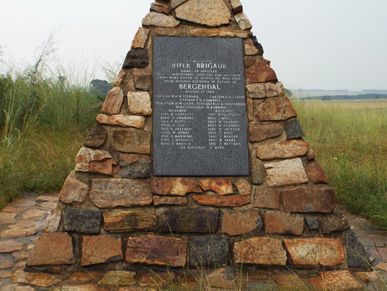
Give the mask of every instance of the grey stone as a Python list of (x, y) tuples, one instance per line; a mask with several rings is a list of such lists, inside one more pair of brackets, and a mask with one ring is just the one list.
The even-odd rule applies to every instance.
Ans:
[(219, 267), (227, 264), (229, 259), (229, 238), (225, 236), (200, 236), (198, 237), (192, 237), (189, 241), (189, 261), (190, 265), (195, 266), (201, 267), (214, 266)]
[[(249, 176), (249, 164), (247, 138), (247, 117), (245, 95), (243, 51), (242, 39), (233, 38), (170, 37), (169, 37), (154, 37), (154, 85), (153, 99), (154, 103), (153, 144), (153, 173), (157, 176)], [(217, 82), (213, 74), (203, 82), (195, 83), (194, 76), (190, 79), (181, 73), (188, 71), (194, 75), (198, 75), (197, 70), (202, 73), (215, 71), (223, 78), (230, 78), (225, 74), (233, 74), (237, 79)], [(181, 99), (182, 104), (175, 104), (177, 94), (185, 97)], [(189, 89), (189, 86), (198, 85), (205, 86), (201, 89)], [(181, 80), (167, 81), (171, 78), (183, 75)], [(221, 111), (226, 120), (221, 120), (218, 116)], [(224, 65), (224, 68), (214, 68), (213, 65)], [(184, 128), (185, 133), (179, 134), (179, 128)], [(206, 62), (199, 62), (194, 60), (206, 60)], [(180, 122), (175, 124), (176, 116)], [(215, 87), (208, 89), (207, 85)], [(213, 68), (204, 68), (209, 65)], [(227, 133), (228, 138), (224, 138)]]
[(149, 59), (148, 54), (146, 49), (132, 49), (127, 53), (122, 69), (128, 69), (137, 67), (139, 68), (143, 68), (147, 67), (149, 63)]
[(255, 155), (255, 151), (253, 151), (253, 154), (251, 162), (251, 171), (252, 183), (256, 185), (260, 185), (263, 184), (264, 179), (265, 175), (265, 169), (263, 163), (258, 159), (254, 157)]
[(68, 231), (72, 232), (92, 234), (98, 234), (100, 230), (101, 224), (101, 212), (97, 210), (87, 209), (80, 209), (71, 207), (67, 207), (64, 212), (63, 227), (64, 231)]
[(371, 267), (371, 263), (369, 260), (368, 253), (356, 237), (356, 236), (353, 231), (348, 231), (346, 234), (346, 243), (347, 261), (348, 267), (357, 268), (355, 267), (367, 269)]
[(103, 145), (105, 142), (107, 138), (107, 130), (102, 126), (98, 124), (95, 124), (92, 128), (86, 140), (85, 144), (87, 147), (96, 148), (97, 148)]
[(334, 232), (343, 231), (348, 229), (349, 225), (348, 221), (345, 217), (336, 215), (337, 214), (332, 214), (334, 215), (326, 215), (321, 217), (320, 222), (321, 232), (324, 234), (328, 234)]
[(117, 177), (122, 178), (147, 178), (151, 176), (151, 162), (148, 160), (139, 160), (129, 165), (127, 163), (123, 162), (120, 163), (121, 168), (118, 174), (117, 173)]
[(298, 139), (303, 137), (304, 135), (302, 128), (297, 118), (293, 118), (288, 120), (285, 122), (285, 130), (287, 137), (287, 139)]
[(162, 208), (157, 210), (156, 214), (158, 218), (159, 231), (164, 232), (169, 232), (174, 233), (178, 232), (189, 233), (214, 233), (217, 229), (219, 217), (219, 210), (212, 208), (202, 208), (180, 207), (172, 207), (168, 208)]
[(318, 216), (306, 215), (305, 218), (306, 223), (310, 231), (311, 230), (319, 230), (319, 218)]

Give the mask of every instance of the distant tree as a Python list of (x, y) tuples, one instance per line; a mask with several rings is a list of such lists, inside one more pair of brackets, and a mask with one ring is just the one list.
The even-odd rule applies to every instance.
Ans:
[(90, 87), (93, 92), (101, 99), (105, 97), (112, 86), (112, 84), (105, 80), (95, 79), (90, 82)]

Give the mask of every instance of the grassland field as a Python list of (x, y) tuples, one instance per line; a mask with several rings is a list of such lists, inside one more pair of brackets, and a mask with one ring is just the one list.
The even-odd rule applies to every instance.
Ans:
[[(35, 78), (27, 75), (20, 75), (16, 77), (0, 76), (0, 208), (5, 206), (9, 200), (23, 192), (58, 192), (64, 180), (74, 165), (74, 158), (95, 118), (101, 98), (84, 86), (74, 86), (62, 81)], [(382, 227), (387, 229), (387, 101), (373, 101), (349, 102), (341, 101), (333, 102), (293, 100), (306, 136), (331, 181), (332, 185), (336, 187), (340, 203), (350, 211), (361, 214)]]

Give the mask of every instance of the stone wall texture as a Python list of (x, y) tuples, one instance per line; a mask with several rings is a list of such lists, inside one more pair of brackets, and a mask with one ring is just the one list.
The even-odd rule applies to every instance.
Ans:
[[(294, 268), (320, 268), (342, 269), (347, 267), (344, 243), (348, 227), (343, 219), (335, 214), (335, 190), (328, 186), (326, 177), (305, 140), (294, 109), (269, 61), (264, 58), (262, 46), (251, 31), (251, 26), (239, 1), (219, 0), (156, 0), (135, 36), (122, 68), (104, 102), (94, 128), (76, 157), (74, 171), (70, 173), (59, 196), (60, 201), (50, 220), (49, 231), (38, 240), (27, 263), (28, 268), (67, 266), (82, 268), (98, 265), (103, 270), (122, 269), (159, 266), (157, 268), (214, 267), (243, 264), (262, 266), (288, 266)], [(181, 177), (162, 178), (153, 176), (151, 168), (152, 108), (152, 41), (154, 36), (184, 36), (242, 38), (245, 46), (246, 97), (249, 123), (250, 177), (191, 178)]]

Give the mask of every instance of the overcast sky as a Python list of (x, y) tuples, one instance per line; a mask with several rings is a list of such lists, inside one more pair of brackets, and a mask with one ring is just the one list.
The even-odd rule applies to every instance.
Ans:
[[(288, 88), (299, 89), (387, 89), (387, 0), (243, 0), (244, 8), (254, 26), (253, 31), (265, 48), (265, 57), (272, 61), (272, 65), (280, 78)], [(121, 63), (131, 43), (133, 36), (143, 17), (147, 12), (152, 1), (148, 0), (32, 0), (0, 0), (0, 45), (5, 53), (2, 58), (20, 68), (26, 64), (32, 63), (38, 52), (37, 48), (55, 31), (56, 48), (56, 59), (73, 73), (86, 71), (95, 73), (97, 77), (103, 77), (103, 67), (107, 64)]]

